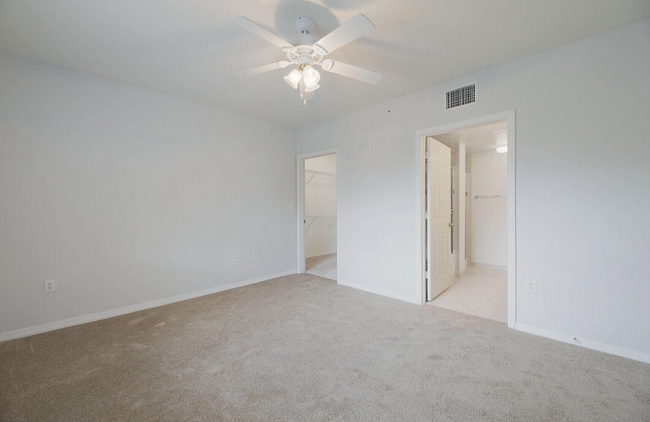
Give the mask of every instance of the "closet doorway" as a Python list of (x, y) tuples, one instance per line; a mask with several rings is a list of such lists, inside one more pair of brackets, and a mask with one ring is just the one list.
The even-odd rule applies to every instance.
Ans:
[(326, 153), (299, 157), (299, 214), (300, 219), (299, 236), (299, 272), (304, 272), (337, 281), (337, 231), (338, 227), (337, 174), (337, 153)]

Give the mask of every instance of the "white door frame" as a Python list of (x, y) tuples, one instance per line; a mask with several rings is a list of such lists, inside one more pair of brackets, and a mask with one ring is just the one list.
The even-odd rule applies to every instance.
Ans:
[(297, 190), (296, 194), (297, 202), (297, 270), (299, 274), (306, 272), (305, 263), (306, 256), (305, 249), (304, 211), (304, 181), (305, 183), (304, 172), (305, 169), (304, 164), (306, 159), (319, 157), (329, 155), (336, 155), (336, 169), (337, 179), (336, 188), (337, 210), (337, 217), (336, 221), (337, 227), (337, 238), (336, 246), (338, 259), (339, 241), (338, 237), (339, 229), (339, 200), (338, 157), (338, 148), (335, 148), (298, 155), (296, 159), (296, 167), (297, 173), (296, 177), (297, 183)]
[(417, 235), (416, 248), (416, 258), (418, 281), (421, 287), (420, 294), (420, 301), (423, 305), (426, 301), (426, 276), (424, 268), (426, 244), (425, 221), (425, 159), (424, 155), (426, 136), (433, 136), (473, 126), (488, 124), (498, 121), (507, 121), (508, 157), (508, 195), (507, 199), (508, 233), (508, 327), (514, 328), (516, 321), (516, 188), (515, 184), (516, 156), (516, 142), (515, 109), (503, 112), (462, 121), (418, 130), (415, 137), (416, 166), (419, 170), (416, 174), (416, 187), (418, 194), (418, 206), (416, 210), (416, 231)]

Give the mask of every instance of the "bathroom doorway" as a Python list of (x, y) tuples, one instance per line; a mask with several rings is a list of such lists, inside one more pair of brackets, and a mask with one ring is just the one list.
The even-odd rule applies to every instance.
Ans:
[[(445, 308), (513, 325), (515, 320), (514, 211), (514, 111), (421, 131), (422, 164), (423, 266), (423, 295), (426, 302), (436, 307)], [(442, 187), (439, 182), (445, 173), (434, 168), (442, 153), (436, 153), (435, 144), (449, 149), (449, 181)], [(435, 286), (435, 280), (449, 269), (453, 281)], [(448, 188), (451, 201), (441, 193)], [(438, 253), (442, 248), (446, 251), (445, 255)], [(442, 224), (435, 220), (441, 218)]]

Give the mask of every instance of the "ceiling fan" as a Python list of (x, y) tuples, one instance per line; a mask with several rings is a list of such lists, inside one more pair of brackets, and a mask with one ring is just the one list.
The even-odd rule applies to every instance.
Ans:
[(375, 85), (383, 78), (381, 74), (352, 65), (330, 59), (325, 59), (326, 55), (368, 33), (376, 27), (364, 14), (359, 14), (317, 41), (311, 33), (315, 27), (314, 21), (308, 17), (301, 17), (296, 20), (296, 28), (300, 31), (299, 44), (295, 46), (243, 16), (237, 16), (229, 19), (234, 23), (279, 47), (286, 53), (287, 60), (279, 61), (230, 75), (232, 77), (252, 76), (277, 69), (295, 65), (298, 67), (283, 78), (293, 89), (299, 89), (301, 97), (306, 105), (307, 100), (313, 98), (315, 90), (319, 88), (320, 73), (313, 66), (320, 66), (323, 70)]

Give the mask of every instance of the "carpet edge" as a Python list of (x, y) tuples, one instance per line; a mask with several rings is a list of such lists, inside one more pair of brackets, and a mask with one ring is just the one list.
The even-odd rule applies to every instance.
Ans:
[(530, 334), (540, 336), (585, 348), (594, 350), (629, 359), (646, 363), (650, 363), (650, 354), (639, 351), (632, 350), (605, 343), (595, 341), (588, 339), (574, 337), (570, 335), (520, 323), (516, 323), (513, 328), (518, 331), (524, 332)]
[(99, 312), (64, 319), (48, 323), (27, 327), (5, 332), (0, 332), (0, 342), (21, 338), (78, 325), (123, 315), (170, 304), (211, 294), (246, 286), (298, 273), (295, 268), (277, 273), (263, 276), (206, 289), (170, 297), (141, 303)]

